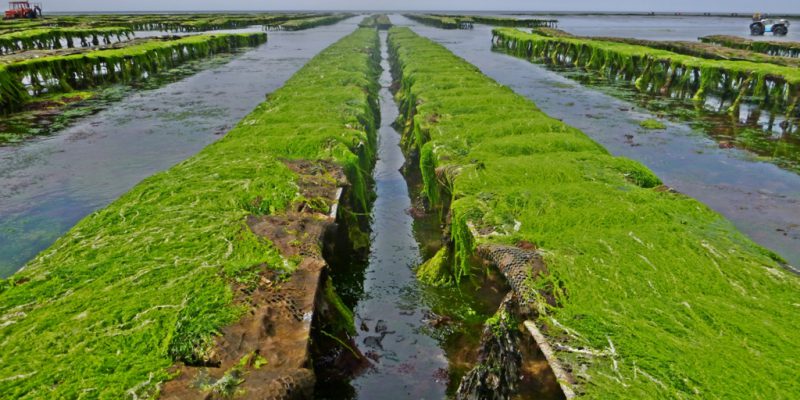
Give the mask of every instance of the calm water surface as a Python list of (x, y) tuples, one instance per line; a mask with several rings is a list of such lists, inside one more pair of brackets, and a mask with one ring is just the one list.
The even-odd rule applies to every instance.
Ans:
[(749, 16), (736, 17), (644, 16), (555, 16), (559, 21), (559, 28), (574, 34), (584, 36), (611, 36), (655, 40), (688, 40), (693, 41), (702, 36), (715, 35), (732, 35), (758, 40), (800, 41), (800, 20), (789, 18), (790, 23), (789, 32), (785, 37), (774, 36), (770, 34), (758, 37), (749, 36), (749, 26), (752, 21)]

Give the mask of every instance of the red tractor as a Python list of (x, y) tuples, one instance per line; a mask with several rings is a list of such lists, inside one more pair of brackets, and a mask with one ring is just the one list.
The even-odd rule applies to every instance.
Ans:
[(33, 19), (42, 17), (42, 10), (41, 3), (34, 3), (33, 5), (27, 1), (13, 1), (9, 3), (9, 9), (5, 13), (4, 19), (20, 19), (24, 18)]

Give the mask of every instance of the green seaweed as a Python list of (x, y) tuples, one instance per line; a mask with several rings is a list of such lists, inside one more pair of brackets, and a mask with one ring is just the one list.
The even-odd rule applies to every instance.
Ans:
[[(571, 370), (584, 397), (593, 399), (690, 398), (790, 398), (800, 390), (800, 383), (794, 378), (800, 366), (800, 321), (797, 317), (797, 298), (800, 293), (800, 279), (783, 269), (777, 256), (753, 243), (727, 220), (694, 199), (664, 189), (656, 176), (638, 162), (613, 156), (581, 132), (540, 112), (530, 101), (483, 75), (480, 71), (441, 46), (397, 26), (389, 31), (390, 57), (401, 86), (397, 94), (403, 115), (426, 124), (406, 122), (405, 143), (422, 144), (407, 137), (426, 137), (425, 146), (433, 146), (436, 168), (452, 170), (449, 192), (451, 223), (449, 227), (456, 257), (465, 260), (480, 244), (515, 244), (523, 241), (535, 244), (543, 256), (549, 273), (532, 280), (530, 298), (537, 299), (536, 288), (549, 288), (556, 300), (555, 305), (539, 300), (537, 324), (543, 325), (559, 360)], [(453, 280), (469, 269), (459, 266), (453, 270)]]

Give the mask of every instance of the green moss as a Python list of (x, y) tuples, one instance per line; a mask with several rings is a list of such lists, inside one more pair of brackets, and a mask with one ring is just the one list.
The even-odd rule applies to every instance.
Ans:
[(746, 238), (728, 221), (692, 198), (655, 188), (661, 183), (653, 173), (635, 161), (612, 156), (581, 132), (543, 114), (531, 102), (490, 79), (446, 49), (403, 28), (391, 28), (389, 38), (391, 58), (399, 79), (402, 116), (413, 116), (415, 123), (406, 123), (406, 143), (417, 143), (407, 137), (426, 137), (437, 168), (457, 171), (450, 179), (450, 236), (454, 244), (453, 282), (468, 269), (459, 266), (481, 243), (513, 245), (523, 240), (535, 244), (543, 254), (549, 273), (531, 281), (529, 287), (550, 289), (558, 302), (556, 307), (540, 301), (538, 323), (547, 326), (551, 340), (562, 345), (607, 354), (588, 358), (559, 345), (555, 354), (575, 374), (585, 398), (752, 398), (766, 395), (788, 399), (800, 390), (800, 382), (793, 378), (800, 367), (800, 319), (796, 318), (800, 279), (782, 269), (770, 253)]
[(650, 130), (662, 130), (666, 129), (666, 125), (661, 121), (656, 119), (645, 119), (647, 120), (640, 121), (639, 124), (642, 128)]
[[(207, 356), (212, 337), (224, 326), (238, 320), (244, 310), (233, 303), (232, 281), (250, 285), (263, 265), (289, 274), (296, 267), (269, 242), (253, 234), (245, 224), (250, 204), (259, 199), (261, 213), (280, 213), (298, 198), (296, 176), (284, 163), (285, 159), (325, 159), (344, 164), (370, 165), (374, 160), (354, 161), (353, 157), (373, 157), (379, 42), (375, 30), (358, 30), (320, 53), (225, 136), (186, 161), (145, 180), (110, 205), (87, 217), (0, 286), (0, 354), (13, 355), (14, 362), (0, 363), (0, 398), (75, 398), (86, 396), (101, 398), (125, 398), (129, 390), (151, 394), (159, 383), (169, 378), (168, 368), (178, 360), (200, 360)], [(350, 173), (369, 177), (369, 170), (356, 169)]]

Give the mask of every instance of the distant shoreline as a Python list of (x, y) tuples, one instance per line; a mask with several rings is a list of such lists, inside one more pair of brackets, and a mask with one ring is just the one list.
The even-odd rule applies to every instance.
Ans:
[[(750, 18), (753, 13), (731, 12), (629, 12), (620, 11), (610, 12), (588, 11), (537, 11), (515, 10), (488, 10), (484, 11), (452, 10), (195, 10), (191, 11), (183, 10), (175, 10), (173, 11), (51, 11), (45, 14), (50, 15), (91, 15), (114, 14), (224, 14), (261, 13), (298, 13), (321, 12), (340, 12), (373, 13), (377, 12), (390, 13), (432, 13), (465, 15), (476, 14), (521, 15), (585, 16), (650, 16), (671, 17), (675, 16), (686, 17), (719, 17)], [(770, 16), (795, 18), (800, 17), (800, 13), (769, 13)]]

